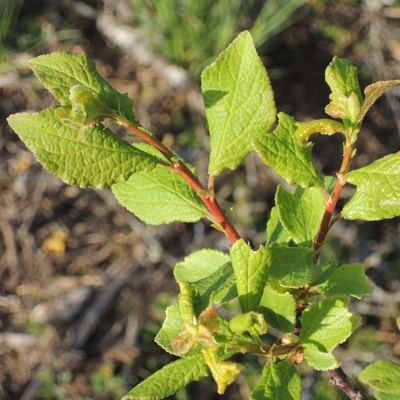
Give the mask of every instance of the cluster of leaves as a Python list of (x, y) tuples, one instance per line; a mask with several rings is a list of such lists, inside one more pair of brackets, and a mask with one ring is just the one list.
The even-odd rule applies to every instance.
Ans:
[[(36, 75), (61, 104), (34, 114), (23, 113), (10, 116), (8, 122), (45, 167), (68, 183), (99, 188), (110, 186), (119, 202), (148, 224), (162, 224), (177, 221), (194, 222), (206, 217), (231, 240), (232, 244), (228, 253), (203, 248), (187, 257), (173, 269), (180, 291), (178, 303), (166, 309), (166, 320), (156, 338), (157, 343), (168, 352), (180, 357), (135, 387), (124, 399), (151, 399), (167, 397), (192, 381), (211, 374), (221, 395), (243, 370), (243, 366), (228, 359), (238, 353), (251, 353), (266, 360), (265, 366), (258, 384), (251, 393), (251, 399), (301, 399), (301, 379), (294, 365), (304, 361), (317, 370), (333, 370), (341, 365), (331, 352), (349, 337), (360, 323), (360, 318), (347, 310), (351, 297), (361, 298), (373, 290), (361, 264), (339, 265), (336, 259), (320, 261), (319, 254), (329, 229), (338, 218), (376, 220), (400, 216), (400, 153), (389, 155), (362, 168), (351, 171), (351, 163), (362, 121), (370, 107), (387, 90), (400, 81), (377, 82), (361, 92), (355, 67), (347, 60), (335, 57), (326, 70), (326, 80), (332, 92), (326, 112), (332, 118), (299, 123), (285, 113), (277, 114), (270, 82), (249, 33), (244, 31), (202, 74), (202, 88), (211, 140), (211, 150), (208, 168), (209, 182), (207, 188), (198, 180), (195, 169), (166, 147), (136, 121), (130, 98), (116, 91), (98, 74), (92, 61), (84, 54), (55, 53), (38, 57), (29, 62)], [(254, 250), (239, 235), (219, 205), (214, 192), (214, 180), (227, 168), (236, 169), (251, 151), (256, 151), (264, 162), (296, 188), (291, 192), (279, 185), (276, 194), (276, 204), (267, 223), (266, 243)], [(342, 165), (336, 176), (323, 177), (314, 164), (310, 136), (316, 133), (331, 135), (339, 132), (344, 138)], [(399, 373), (398, 365), (385, 361), (388, 379), (374, 380), (376, 368), (367, 369), (361, 377), (365, 383), (371, 382), (382, 394), (399, 394), (399, 387), (393, 383)], [(115, 135), (107, 126), (112, 122), (122, 125), (144, 143), (129, 143)], [(341, 190), (347, 182), (357, 186), (355, 194), (339, 213), (335, 210)], [(228, 318), (221, 315), (219, 309), (229, 302), (239, 302), (241, 312)], [(264, 338), (269, 326), (280, 332), (281, 338), (273, 345), (266, 344)]]

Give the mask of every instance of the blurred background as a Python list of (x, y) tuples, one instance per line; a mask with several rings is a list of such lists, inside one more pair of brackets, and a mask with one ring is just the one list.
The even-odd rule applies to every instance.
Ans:
[[(66, 185), (43, 169), (7, 124), (6, 117), (15, 112), (42, 110), (56, 102), (33, 75), (27, 63), (34, 56), (55, 51), (86, 52), (94, 59), (101, 74), (119, 91), (126, 92), (134, 100), (137, 118), (143, 125), (197, 167), (201, 177), (206, 176), (209, 142), (199, 85), (201, 72), (242, 30), (249, 29), (270, 76), (276, 99), (277, 108), (303, 121), (323, 117), (329, 94), (323, 73), (334, 55), (348, 58), (358, 67), (362, 88), (377, 80), (400, 79), (400, 2), (395, 0), (217, 0), (56, 0), (0, 0), (0, 400), (31, 399), (118, 399), (130, 389), (173, 358), (152, 342), (163, 321), (165, 308), (176, 301), (177, 286), (172, 278), (172, 267), (187, 254), (204, 247), (227, 250), (229, 244), (222, 234), (204, 222), (188, 225), (179, 223), (157, 227), (146, 226), (117, 203), (110, 190), (83, 189)], [(376, 290), (362, 302), (354, 301), (351, 308), (363, 317), (363, 325), (336, 354), (349, 376), (357, 376), (366, 365), (383, 358), (400, 361), (400, 336), (396, 323), (400, 301), (400, 228), (397, 219), (368, 223), (342, 221), (336, 224), (328, 241), (342, 263), (363, 262)], [(236, 172), (227, 171), (217, 181), (218, 196), (225, 210), (232, 208), (231, 217), (242, 236), (256, 245), (265, 241), (265, 226), (280, 179), (253, 154)], [(364, 165), (386, 154), (400, 150), (400, 88), (395, 88), (381, 99), (368, 115), (359, 141), (355, 167)], [(215, 384), (208, 379), (193, 384), (170, 399), (246, 399), (257, 381), (264, 361), (244, 356), (247, 380), (241, 375), (224, 396), (215, 396)], [(324, 174), (334, 173), (340, 165), (341, 136), (315, 138), (314, 156)], [(304, 378), (304, 399), (344, 399), (342, 395), (332, 389), (325, 375), (300, 365), (299, 369)], [(343, 203), (353, 189), (343, 193)]]

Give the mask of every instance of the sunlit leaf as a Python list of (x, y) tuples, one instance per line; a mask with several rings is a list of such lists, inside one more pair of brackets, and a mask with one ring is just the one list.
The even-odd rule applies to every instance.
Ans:
[(89, 186), (100, 188), (110, 186), (117, 182), (124, 182), (133, 174), (154, 169), (157, 164), (157, 158), (122, 140), (105, 127), (89, 127), (63, 123), (57, 114), (58, 107), (52, 107), (39, 113), (24, 113), (11, 115), (8, 119), (9, 123), (45, 168), (66, 182), (84, 187)]
[(251, 141), (252, 136), (269, 131), (276, 118), (276, 113), (272, 90), (267, 73), (258, 55), (249, 32), (245, 31), (239, 35), (225, 51), (221, 53), (215, 62), (205, 69), (201, 77), (206, 113), (211, 139), (211, 149), (209, 167), (209, 173), (214, 176), (220, 175), (225, 168), (233, 169), (237, 168), (243, 160), (253, 149)]
[(323, 186), (323, 179), (316, 168), (311, 153), (312, 145), (305, 147), (300, 145), (295, 136), (296, 126), (293, 118), (283, 113), (278, 113), (279, 125), (273, 133), (267, 133), (253, 137), (254, 147), (266, 164), (272, 168), (290, 184), (297, 184), (303, 187), (316, 187)]

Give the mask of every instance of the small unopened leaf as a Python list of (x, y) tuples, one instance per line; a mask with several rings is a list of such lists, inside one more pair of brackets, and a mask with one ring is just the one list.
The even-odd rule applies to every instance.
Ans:
[[(349, 301), (349, 297), (337, 297), (335, 298), (329, 298), (318, 303), (305, 310), (302, 317), (302, 329), (299, 338), (300, 342), (305, 349), (305, 359), (310, 353), (310, 364), (319, 369), (329, 369), (336, 368), (338, 364), (333, 361), (333, 357), (329, 354), (333, 349), (348, 338), (356, 328), (361, 318), (350, 313), (347, 308)], [(324, 353), (328, 353), (318, 365), (318, 352)]]
[[(394, 362), (389, 360), (380, 360), (371, 365), (364, 369), (359, 378), (363, 383), (370, 386), (379, 392), (379, 394), (383, 394), (394, 395), (393, 399), (396, 398), (400, 398), (400, 364)], [(378, 398), (385, 398), (383, 397), (377, 397)], [(394, 397), (397, 395), (399, 397)]]
[(318, 133), (325, 135), (332, 135), (339, 132), (346, 133), (347, 130), (344, 125), (336, 121), (328, 119), (320, 119), (307, 122), (297, 122), (296, 124), (297, 128), (295, 132), (295, 135), (299, 143), (303, 142), (308, 140), (311, 135)]
[(333, 94), (334, 93), (339, 93), (348, 96), (352, 93), (355, 93), (361, 104), (362, 98), (357, 73), (357, 68), (353, 66), (349, 60), (335, 56), (332, 61), (327, 68), (325, 74), (325, 78)]
[(295, 136), (296, 126), (293, 118), (283, 113), (278, 113), (279, 125), (273, 133), (266, 133), (253, 138), (253, 143), (255, 148), (265, 163), (272, 168), (290, 184), (297, 184), (303, 187), (316, 187), (323, 186), (323, 178), (319, 173), (313, 161), (311, 150), (312, 150), (312, 145), (305, 147), (299, 145)]
[(253, 337), (257, 337), (266, 333), (267, 331), (267, 325), (264, 318), (263, 314), (252, 311), (244, 314), (239, 314), (232, 318), (229, 322), (229, 328), (232, 332), (242, 334), (240, 333), (249, 332)]
[(361, 264), (353, 264), (349, 265), (344, 265), (339, 268), (320, 286), (319, 290), (327, 296), (353, 296), (360, 299), (365, 295), (372, 293), (373, 287), (365, 274), (365, 267)]
[(340, 58), (335, 56), (327, 68), (325, 74), (325, 78), (332, 92), (330, 96), (331, 101), (325, 110), (328, 114), (334, 118), (340, 118), (344, 120), (350, 120), (353, 124), (357, 123), (361, 111), (362, 97), (357, 74), (357, 68), (353, 66), (349, 60)]
[(346, 204), (342, 211), (343, 217), (347, 219), (379, 220), (386, 218), (392, 218), (400, 215), (400, 152), (383, 157), (367, 166), (351, 172), (347, 177), (347, 181), (357, 186), (357, 191), (350, 201)]
[(270, 264), (270, 257), (269, 252), (264, 246), (260, 246), (259, 250), (254, 251), (242, 239), (235, 242), (235, 244), (231, 247), (230, 252), (233, 267), (236, 279), (236, 283), (241, 307), (243, 312), (256, 311), (260, 301), (267, 278)]
[[(148, 224), (157, 225), (175, 222), (175, 221), (188, 222), (195, 222), (208, 215), (208, 210), (187, 182), (182, 177), (163, 166), (159, 165), (148, 173), (133, 175), (124, 183), (113, 185), (112, 188), (114, 194), (120, 203), (139, 218)], [(154, 151), (151, 146), (143, 144), (140, 148), (144, 148), (150, 152)]]
[(70, 54), (63, 52), (52, 52), (54, 53), (39, 56), (31, 60), (29, 63), (35, 74), (42, 82), (47, 89), (52, 92), (56, 99), (63, 105), (71, 105), (70, 95), (72, 87), (78, 85), (86, 87), (98, 94), (100, 101), (112, 109), (116, 111), (122, 116), (133, 121), (135, 120), (132, 108), (134, 103), (126, 94), (122, 94), (109, 85), (98, 72), (94, 63), (86, 53), (74, 54)]
[[(346, 119), (350, 120), (355, 125), (358, 121), (361, 110), (361, 105), (360, 100), (356, 94), (353, 92), (348, 96), (343, 95), (345, 94), (339, 93), (332, 93), (329, 97), (331, 101), (325, 108), (325, 112), (329, 115), (334, 118)], [(346, 133), (346, 130), (339, 130), (337, 131)]]
[(192, 357), (178, 360), (172, 362), (156, 372), (142, 382), (130, 391), (122, 400), (149, 400), (162, 399), (172, 395), (191, 382), (199, 379), (202, 377), (208, 376), (209, 371), (205, 363), (204, 356), (200, 353)]
[(249, 399), (256, 400), (301, 400), (301, 390), (302, 388), (301, 379), (292, 363), (287, 361), (281, 361), (283, 362), (276, 363), (268, 362), (264, 368), (261, 378), (256, 388), (252, 392)]
[(227, 168), (234, 169), (240, 165), (243, 160), (253, 149), (250, 138), (255, 135), (269, 131), (275, 120), (276, 114), (272, 91), (267, 73), (256, 51), (253, 41), (249, 32), (245, 31), (239, 35), (225, 51), (218, 57), (216, 61), (205, 69), (202, 75), (202, 89), (211, 139), (211, 149), (209, 167), (209, 174), (215, 176), (220, 175), (223, 170)]
[(113, 116), (113, 110), (100, 101), (98, 94), (84, 86), (80, 85), (77, 85), (71, 88), (70, 101), (71, 99), (71, 108), (70, 121), (79, 122), (85, 125), (92, 126), (101, 122), (104, 118)]
[(280, 285), (284, 287), (298, 288), (310, 283), (318, 277), (321, 272), (313, 262), (313, 257), (314, 255), (311, 249), (304, 247), (291, 247), (284, 245), (276, 244), (272, 244), (269, 248), (271, 252), (272, 260), (272, 264), (269, 273), (270, 277), (279, 280)]
[(129, 144), (116, 136), (108, 129), (104, 127), (88, 127), (81, 125), (67, 124), (63, 123), (57, 113), (58, 107), (52, 107), (39, 113), (24, 113), (11, 115), (8, 119), (9, 123), (44, 167), (67, 183), (85, 187), (90, 186), (100, 188), (106, 187), (118, 182), (123, 182), (133, 174), (142, 171), (151, 171), (157, 164), (157, 158)]
[(323, 194), (320, 188), (310, 188), (306, 189), (298, 188), (292, 193), (285, 190), (279, 185), (275, 197), (276, 204), (278, 208), (279, 218), (285, 229), (297, 244), (303, 244), (308, 245), (313, 241), (318, 232), (323, 214), (325, 209), (325, 202)]
[(196, 323), (196, 317), (194, 312), (193, 303), (193, 299), (194, 291), (190, 285), (186, 282), (182, 281), (178, 281), (179, 289), (180, 287), (180, 292), (178, 297), (178, 301), (180, 312), (182, 318), (185, 323), (194, 324)]
[(259, 311), (262, 312), (265, 317), (267, 324), (281, 332), (286, 333), (292, 333), (296, 322), (296, 311), (297, 305), (293, 296), (288, 292), (283, 294), (276, 292), (267, 286), (264, 291), (259, 307)]

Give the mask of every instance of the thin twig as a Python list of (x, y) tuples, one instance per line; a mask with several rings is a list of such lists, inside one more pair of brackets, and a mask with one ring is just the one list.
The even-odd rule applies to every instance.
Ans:
[(336, 369), (327, 372), (330, 376), (330, 380), (331, 384), (337, 388), (342, 391), (352, 400), (365, 400), (366, 396), (362, 392), (361, 390), (357, 388), (353, 385), (349, 383), (347, 376), (341, 368)]
[(315, 254), (314, 258), (314, 262), (317, 262), (320, 250), (328, 232), (332, 225), (331, 223), (334, 212), (342, 190), (346, 182), (346, 174), (350, 166), (351, 159), (353, 155), (354, 146), (347, 140), (345, 147), (344, 155), (338, 177), (332, 193), (326, 201), (324, 214), (322, 219), (318, 233), (314, 243), (313, 249)]

